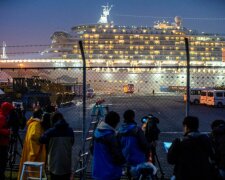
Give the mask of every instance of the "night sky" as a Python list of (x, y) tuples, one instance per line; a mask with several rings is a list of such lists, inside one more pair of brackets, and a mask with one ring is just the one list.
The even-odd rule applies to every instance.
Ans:
[[(102, 11), (101, 5), (108, 3), (114, 5), (113, 10), (112, 8), (110, 19), (114, 21), (115, 24), (120, 25), (153, 26), (153, 22), (161, 18), (129, 17), (123, 15), (143, 16), (166, 17), (174, 17), (178, 15), (184, 18), (183, 25), (188, 28), (198, 30), (199, 32), (220, 33), (225, 34), (225, 0), (107, 0), (109, 1), (101, 0), (0, 0), (0, 43), (5, 40), (8, 46), (9, 45), (40, 44), (49, 44), (51, 34), (56, 31), (65, 31), (70, 32), (71, 27), (82, 24), (96, 23), (98, 20)], [(216, 19), (200, 20), (195, 18), (224, 18), (222, 19)], [(165, 20), (173, 21), (173, 19), (171, 18)]]

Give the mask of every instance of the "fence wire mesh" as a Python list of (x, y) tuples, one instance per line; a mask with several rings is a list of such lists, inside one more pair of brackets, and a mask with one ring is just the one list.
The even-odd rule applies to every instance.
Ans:
[[(87, 68), (87, 85), (86, 122), (87, 128), (91, 119), (91, 111), (97, 100), (104, 99), (109, 109), (120, 113), (122, 123), (123, 119), (123, 112), (128, 109), (133, 109), (136, 114), (136, 120), (141, 126), (141, 118), (150, 113), (159, 118), (160, 121), (159, 126), (161, 133), (157, 148), (159, 159), (167, 177), (172, 176), (172, 166), (168, 165), (166, 161), (166, 153), (163, 147), (163, 141), (171, 141), (176, 137), (182, 136), (182, 121), (185, 116), (186, 110), (186, 105), (184, 101), (184, 96), (187, 76), (185, 67), (175, 67), (134, 67), (130, 68), (120, 67), (105, 67)], [(75, 67), (43, 68), (1, 68), (0, 75), (1, 89), (6, 93), (1, 96), (1, 101), (24, 101), (23, 97), (30, 91), (36, 91), (51, 94), (50, 99), (52, 104), (58, 106), (58, 110), (62, 112), (65, 118), (74, 130), (76, 135), (76, 139), (74, 147), (74, 155), (73, 162), (76, 163), (78, 155), (82, 142), (82, 126), (83, 116), (82, 112), (83, 106), (82, 100), (83, 74), (82, 68)], [(190, 88), (207, 87), (224, 87), (225, 69), (221, 67), (208, 68), (199, 66), (200, 67), (191, 67), (190, 72)], [(210, 131), (210, 125), (213, 120), (218, 119), (223, 119), (225, 116), (224, 108), (215, 108), (202, 105), (193, 105), (190, 106), (190, 115), (199, 117), (200, 121), (200, 130), (206, 132)], [(42, 100), (35, 96), (30, 96), (27, 100), (26, 104), (29, 111), (32, 105), (38, 101), (42, 102)]]

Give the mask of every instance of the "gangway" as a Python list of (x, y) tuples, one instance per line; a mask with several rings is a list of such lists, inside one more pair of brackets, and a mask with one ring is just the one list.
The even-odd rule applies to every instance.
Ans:
[(94, 106), (93, 106), (91, 114), (91, 118), (90, 123), (85, 135), (85, 140), (82, 144), (81, 149), (79, 152), (79, 155), (77, 163), (75, 163), (74, 177), (75, 176), (80, 178), (78, 179), (85, 179), (85, 177), (87, 169), (89, 166), (91, 154), (91, 147), (93, 144), (93, 135), (95, 130), (97, 126), (103, 119), (108, 112), (108, 106), (103, 105), (102, 103), (104, 103), (104, 100), (100, 99), (102, 100), (98, 100)]

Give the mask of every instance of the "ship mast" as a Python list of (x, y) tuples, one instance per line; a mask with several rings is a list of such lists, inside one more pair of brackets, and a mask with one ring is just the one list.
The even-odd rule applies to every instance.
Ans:
[(8, 57), (6, 53), (6, 44), (3, 40), (2, 53), (1, 58), (3, 59), (7, 59)]
[(103, 12), (98, 22), (98, 23), (103, 24), (108, 23), (107, 15), (108, 16), (109, 16), (111, 8), (113, 7), (113, 5), (109, 6), (108, 3), (106, 6), (102, 6), (103, 8)]

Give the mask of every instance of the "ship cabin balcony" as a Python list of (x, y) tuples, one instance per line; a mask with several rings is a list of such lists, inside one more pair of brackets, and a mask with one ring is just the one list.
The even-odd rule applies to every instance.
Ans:
[(106, 34), (125, 34), (129, 35), (138, 34), (143, 35), (147, 34), (166, 35), (185, 35), (185, 32), (174, 32), (171, 30), (163, 30), (150, 28), (148, 29), (134, 29), (136, 28), (130, 29), (124, 29), (106, 28), (83, 28), (81, 29), (73, 29), (74, 32), (78, 34), (82, 34), (82, 33), (85, 29), (85, 33), (91, 34), (95, 33)]

